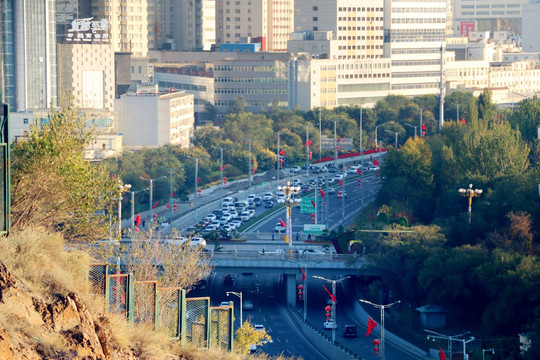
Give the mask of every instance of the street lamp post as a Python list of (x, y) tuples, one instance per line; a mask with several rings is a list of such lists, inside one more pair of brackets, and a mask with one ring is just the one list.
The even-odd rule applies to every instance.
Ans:
[(319, 106), (319, 162), (321, 162), (322, 158), (322, 130), (321, 113), (321, 109)]
[(380, 309), (381, 318), (380, 323), (381, 327), (380, 334), (380, 348), (379, 355), (381, 359), (382, 360), (386, 359), (385, 358), (385, 347), (384, 334), (385, 336), (384, 329), (384, 309), (389, 308), (394, 305), (400, 303), (400, 299), (392, 303), (388, 304), (376, 304), (369, 301), (363, 299), (359, 299), (360, 302), (366, 303)]
[(306, 263), (299, 262), (294, 260), (286, 260), (297, 264), (300, 266), (303, 266), (304, 272), (303, 271), (303, 276), (305, 276), (303, 294), (303, 317), (305, 323), (307, 320), (307, 301), (308, 281), (308, 267)]
[(118, 210), (118, 235), (120, 240), (122, 237), (122, 199), (123, 201), (122, 193), (125, 192), (129, 191), (131, 188), (131, 184), (122, 184), (120, 180), (119, 182), (118, 189), (119, 189)]
[(306, 127), (306, 166), (306, 176), (309, 177), (309, 166), (310, 162), (309, 155), (309, 128), (307, 124)]
[[(332, 283), (332, 295), (334, 300), (336, 297), (336, 283), (341, 282), (345, 280), (350, 278), (350, 276), (348, 276), (335, 280), (327, 279), (323, 277), (317, 276), (313, 276), (314, 278), (322, 280), (328, 282)], [(337, 325), (336, 312), (336, 303), (335, 301), (332, 307), (332, 317), (333, 321), (332, 332), (332, 344), (334, 344), (335, 340), (335, 329)]]
[(194, 221), (196, 222), (198, 218), (198, 164), (200, 159), (208, 158), (208, 156), (196, 157), (187, 156), (188, 158), (196, 160), (195, 161), (195, 175), (194, 180), (195, 178), (194, 184), (195, 182), (194, 205), (195, 209), (194, 214)]
[(150, 185), (149, 187), (150, 191), (150, 199), (149, 210), (151, 211), (153, 208), (153, 182), (161, 179), (166, 178), (166, 176), (162, 176), (154, 179), (151, 179), (145, 178), (141, 176), (140, 178), (144, 180), (149, 181)]
[(427, 339), (430, 340), (439, 339), (443, 339), (448, 340), (448, 359), (452, 359), (452, 341), (462, 342), (463, 350), (463, 359), (465, 360), (469, 359), (466, 353), (466, 344), (474, 340), (476, 337), (470, 336), (467, 340), (463, 336), (469, 333), (467, 332), (462, 334), (454, 335), (450, 336), (438, 333), (431, 330), (425, 329), (423, 330), (431, 335), (427, 335)]
[(280, 186), (276, 189), (279, 191), (283, 191), (285, 195), (286, 215), (286, 241), (289, 245), (289, 249), (290, 257), (292, 257), (292, 207), (297, 203), (301, 201), (293, 196), (298, 193), (301, 187), (295, 186), (291, 186), (289, 181), (287, 185), (282, 187)]
[(470, 225), (471, 223), (472, 200), (474, 197), (478, 197), (482, 194), (483, 190), (481, 189), (472, 189), (473, 185), (474, 184), (469, 184), (469, 188), (467, 189), (460, 188), (458, 191), (461, 195), (468, 198), (468, 219)]
[(409, 124), (405, 123), (402, 125), (408, 126), (414, 128), (414, 137), (416, 140), (417, 136), (417, 128), (420, 126), (416, 126)]
[(232, 147), (233, 146), (230, 146), (225, 148), (221, 147), (220, 148), (214, 147), (220, 150), (220, 175), (221, 179), (220, 194), (220, 202), (223, 198), (224, 186), (224, 173), (223, 175), (224, 170), (223, 159), (223, 151)]
[(249, 155), (248, 160), (249, 164), (248, 169), (249, 189), (248, 195), (250, 195), (251, 194), (252, 180), (254, 169), (251, 157), (251, 152), (252, 142), (255, 140), (262, 139), (259, 137), (257, 138), (251, 139), (247, 139), (243, 138), (243, 139), (248, 141), (248, 151)]
[(392, 134), (396, 133), (395, 134), (395, 149), (397, 149), (398, 145), (398, 136), (399, 132), (395, 131), (386, 130), (384, 131)]
[(277, 142), (276, 157), (276, 161), (277, 179), (277, 183), (276, 188), (279, 186), (280, 182), (280, 172), (281, 168), (280, 149), (280, 132), (278, 131), (276, 132), (272, 131), (277, 134)]
[(231, 294), (236, 296), (239, 297), (240, 301), (240, 327), (244, 326), (243, 325), (243, 312), (242, 314), (243, 306), (243, 300), (242, 296), (243, 296), (242, 292), (237, 292), (230, 291), (226, 292), (226, 293), (228, 297)]
[(378, 125), (375, 127), (375, 134), (376, 152), (378, 158), (379, 152), (379, 145), (377, 133), (378, 129), (378, 127), (389, 123), (393, 123), (393, 121), (389, 121)]
[(485, 355), (486, 351), (488, 353), (494, 354), (495, 352), (494, 348), (489, 348), (491, 349), (482, 349), (482, 359), (485, 360)]
[(134, 220), (135, 214), (134, 216), (135, 210), (135, 194), (139, 192), (149, 190), (149, 188), (146, 188), (135, 191), (130, 191), (131, 195), (131, 201), (130, 199), (131, 207), (131, 227), (134, 228)]
[[(361, 171), (363, 171), (364, 165), (364, 159), (363, 138), (363, 114), (362, 112), (363, 108), (360, 108), (360, 113), (359, 138), (360, 142), (359, 143), (360, 151), (361, 157), (360, 155), (361, 167)], [(364, 204), (364, 186), (362, 180), (361, 182), (361, 205), (363, 208)]]

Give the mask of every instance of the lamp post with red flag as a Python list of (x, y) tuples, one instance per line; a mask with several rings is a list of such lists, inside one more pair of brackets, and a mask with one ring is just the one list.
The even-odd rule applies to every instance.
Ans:
[(380, 323), (381, 327), (380, 332), (380, 338), (379, 355), (382, 360), (386, 359), (385, 358), (385, 352), (384, 331), (384, 309), (389, 308), (394, 305), (400, 303), (400, 299), (392, 303), (388, 304), (376, 304), (369, 301), (363, 299), (359, 299), (360, 302), (366, 303), (380, 309), (381, 318)]
[(131, 184), (123, 184), (120, 179), (118, 185), (119, 194), (118, 205), (118, 238), (122, 240), (122, 199), (123, 201), (122, 193), (125, 192), (129, 191), (131, 188)]
[(145, 188), (135, 191), (130, 191), (131, 197), (130, 201), (131, 205), (131, 222), (132, 230), (134, 230), (135, 225), (136, 227), (135, 220), (135, 194), (140, 192), (143, 191), (149, 190), (149, 188)]
[(292, 250), (292, 207), (301, 201), (301, 199), (294, 196), (300, 191), (300, 187), (296, 186), (291, 186), (289, 181), (287, 185), (282, 187), (278, 186), (277, 190), (281, 191), (285, 194), (285, 198), (284, 202), (286, 206), (286, 241), (289, 245), (289, 255), (291, 259), (293, 255)]
[(198, 176), (198, 168), (199, 160), (202, 159), (207, 158), (210, 156), (195, 157), (187, 156), (188, 158), (196, 160), (195, 161), (195, 186), (194, 199), (195, 205), (194, 218), (194, 222), (196, 222), (198, 218), (198, 200), (197, 200), (199, 196), (198, 185), (199, 180), (200, 180)]
[[(328, 282), (332, 283), (332, 293), (328, 295), (331, 297), (333, 303), (332, 308), (332, 318), (334, 325), (333, 323), (332, 330), (332, 344), (336, 343), (335, 342), (335, 330), (337, 326), (336, 315), (336, 284), (350, 278), (350, 276), (348, 276), (338, 279), (334, 280), (325, 278), (320, 276), (313, 276), (313, 278), (319, 279)], [(327, 292), (329, 291), (324, 287)]]
[(304, 310), (303, 317), (305, 323), (307, 320), (307, 305), (308, 277), (308, 267), (306, 263), (299, 262), (294, 260), (290, 260), (288, 259), (285, 261), (289, 261), (294, 263), (298, 265), (299, 266), (302, 273), (302, 279), (303, 285), (302, 289), (303, 301), (303, 312)]

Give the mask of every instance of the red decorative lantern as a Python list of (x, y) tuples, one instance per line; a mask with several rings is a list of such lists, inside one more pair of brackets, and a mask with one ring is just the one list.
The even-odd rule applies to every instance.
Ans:
[(300, 284), (300, 285), (297, 286), (298, 292), (298, 300), (303, 300), (303, 292), (304, 286)]

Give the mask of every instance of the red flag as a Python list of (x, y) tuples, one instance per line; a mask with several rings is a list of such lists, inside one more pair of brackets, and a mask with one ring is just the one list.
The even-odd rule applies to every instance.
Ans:
[(134, 223), (135, 221), (135, 226), (140, 226), (141, 222), (141, 217), (139, 213), (135, 218)]
[(341, 140), (341, 138), (337, 138), (339, 139), (336, 141), (340, 142)]
[(280, 218), (279, 222), (280, 220), (280, 224), (282, 228), (285, 227), (286, 227), (286, 223), (282, 220)]
[(171, 192), (171, 197), (174, 197), (175, 196), (175, 192), (173, 192), (172, 194)]
[(375, 321), (370, 317), (369, 316), (367, 328), (366, 337), (370, 335), (372, 331), (377, 325)]
[(305, 145), (306, 146), (310, 146), (312, 144), (312, 140), (310, 140), (306, 142)]
[(343, 187), (343, 183), (341, 179), (338, 179), (338, 181), (341, 187), (342, 185)]
[(323, 285), (323, 287), (326, 291), (334, 303), (336, 303), (336, 299), (334, 295)]
[(426, 130), (427, 128), (425, 124), (422, 124), (421, 128), (422, 130)]
[(359, 175), (362, 175), (362, 171), (358, 168), (357, 167), (357, 171)]
[(302, 281), (304, 282), (306, 278), (306, 274), (303, 268), (301, 268), (302, 274)]
[(196, 180), (197, 185), (198, 184), (200, 180), (200, 178), (199, 176)]
[(375, 166), (379, 166), (379, 161), (376, 159), (373, 160), (373, 165)]
[(442, 360), (446, 360), (447, 357), (446, 356), (441, 347), (439, 347), (439, 359)]
[(227, 164), (224, 165), (219, 168), (220, 171), (222, 171), (226, 168)]
[(316, 207), (315, 201), (313, 200), (311, 201), (314, 208)]
[(278, 153), (283, 156), (285, 155), (285, 151), (283, 150), (282, 150)]
[(466, 122), (465, 118), (463, 118), (459, 121), (463, 124), (466, 124)]
[(325, 194), (323, 190), (321, 189), (320, 188), (320, 193), (322, 197), (325, 197)]
[(154, 205), (153, 204), (152, 209), (156, 208), (159, 202), (159, 201), (160, 200), (156, 201)]

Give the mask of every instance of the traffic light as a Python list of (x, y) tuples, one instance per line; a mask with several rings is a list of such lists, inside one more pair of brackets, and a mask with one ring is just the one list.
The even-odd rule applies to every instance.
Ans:
[(304, 290), (303, 284), (302, 286), (301, 284), (297, 286), (298, 292), (298, 300), (303, 300), (303, 288)]

